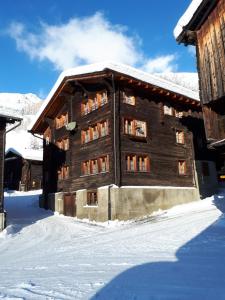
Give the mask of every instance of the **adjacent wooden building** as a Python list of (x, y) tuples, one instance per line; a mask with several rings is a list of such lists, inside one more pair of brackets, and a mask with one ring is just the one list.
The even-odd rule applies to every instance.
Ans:
[(42, 206), (56, 210), (67, 215), (104, 221), (110, 219), (127, 219), (148, 214), (160, 208), (168, 208), (175, 204), (193, 200), (199, 197), (199, 183), (207, 190), (207, 183), (198, 181), (196, 170), (200, 178), (209, 178), (212, 174), (214, 167), (214, 158), (212, 153), (207, 150), (200, 102), (196, 93), (161, 79), (127, 66), (110, 63), (102, 63), (78, 68), (63, 72), (54, 86), (31, 128), (31, 133), (42, 134), (44, 138), (43, 175), (43, 191)]
[[(5, 113), (0, 113), (0, 231), (4, 229), (6, 224), (6, 221), (4, 207), (4, 191), (3, 187), (4, 181), (4, 159), (5, 149), (6, 129), (6, 125), (8, 124), (12, 124), (16, 122), (20, 122), (17, 124), (20, 124), (22, 119), (4, 114)], [(8, 131), (13, 129), (12, 126)]]
[(192, 45), (196, 46), (196, 50), (200, 87), (200, 95), (205, 125), (206, 135), (210, 147), (218, 150), (218, 154), (220, 156), (217, 162), (217, 167), (220, 180), (225, 180), (225, 70), (225, 0), (203, 0), (201, 1), (192, 1), (189, 7), (178, 23), (174, 31), (177, 41), (186, 45)]
[(29, 149), (23, 149), (21, 150), (13, 148), (9, 148), (5, 155), (4, 188), (10, 190), (28, 191), (33, 190), (37, 190), (42, 188), (42, 172), (43, 156), (43, 152), (41, 148), (41, 150)]

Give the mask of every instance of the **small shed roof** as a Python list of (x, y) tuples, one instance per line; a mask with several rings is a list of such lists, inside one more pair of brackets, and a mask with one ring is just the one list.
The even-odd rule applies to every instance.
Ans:
[(23, 118), (13, 115), (3, 112), (0, 112), (0, 118), (1, 118), (5, 119), (7, 123), (13, 123), (17, 121), (21, 121), (22, 119)]
[(29, 149), (22, 149), (8, 148), (6, 152), (6, 156), (9, 152), (11, 152), (15, 154), (24, 158), (24, 159), (31, 160), (42, 161), (43, 159), (43, 150)]

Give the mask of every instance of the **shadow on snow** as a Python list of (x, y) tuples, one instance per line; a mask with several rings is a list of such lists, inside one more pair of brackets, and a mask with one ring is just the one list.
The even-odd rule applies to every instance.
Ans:
[(5, 201), (5, 207), (7, 214), (7, 225), (6, 229), (9, 234), (15, 234), (22, 230), (25, 227), (35, 223), (40, 220), (48, 217), (54, 214), (52, 211), (48, 211), (39, 208), (38, 198), (39, 196), (38, 194), (16, 195), (8, 193), (10, 194), (4, 197)]
[[(149, 263), (133, 267), (120, 274), (95, 294), (91, 299), (108, 299), (118, 299), (123, 300), (128, 299), (136, 300), (141, 299), (169, 299), (174, 300), (189, 299), (193, 300), (210, 299), (225, 299), (225, 220), (223, 214), (216, 222), (207, 228), (197, 236), (180, 248), (176, 253), (177, 261), (173, 262), (163, 262)], [(225, 213), (225, 196), (219, 195), (214, 197), (214, 203), (219, 210)]]

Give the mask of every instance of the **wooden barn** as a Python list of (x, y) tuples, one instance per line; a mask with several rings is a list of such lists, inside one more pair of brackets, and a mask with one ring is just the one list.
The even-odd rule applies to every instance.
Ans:
[(42, 187), (42, 174), (43, 154), (43, 150), (28, 149), (24, 149), (20, 150), (18, 149), (10, 148), (6, 151), (5, 158), (4, 186), (5, 189), (12, 190), (27, 191), (41, 189)]
[(192, 1), (186, 12), (179, 21), (174, 31), (177, 41), (186, 45), (191, 45), (196, 46), (197, 61), (200, 85), (200, 95), (204, 119), (205, 125), (206, 135), (210, 148), (216, 149), (218, 152), (217, 168), (219, 176), (219, 180), (225, 182), (225, 71), (225, 12), (225, 0), (202, 0), (200, 1)]
[(217, 182), (210, 185), (210, 179), (214, 174), (214, 159), (213, 154), (207, 150), (201, 108), (197, 93), (177, 85), (130, 67), (113, 63), (100, 63), (77, 68), (62, 73), (46, 100), (31, 128), (30, 132), (36, 134), (44, 135), (43, 173), (43, 197), (41, 201), (41, 205), (68, 215), (103, 221), (110, 219), (128, 219), (143, 216), (159, 209), (164, 209), (176, 204), (194, 200), (199, 198), (199, 185), (203, 192), (212, 191)]
[(10, 131), (21, 124), (22, 119), (4, 114), (5, 113), (0, 113), (0, 231), (1, 231), (5, 228), (6, 222), (4, 207), (4, 186), (3, 188), (4, 182), (4, 156), (5, 150), (6, 130), (6, 125), (9, 124), (13, 124), (16, 122), (20, 122), (16, 124), (16, 126), (11, 127), (6, 131)]

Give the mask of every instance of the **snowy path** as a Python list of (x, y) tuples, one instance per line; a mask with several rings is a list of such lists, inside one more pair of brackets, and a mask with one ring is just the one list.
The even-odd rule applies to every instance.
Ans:
[(224, 197), (221, 196), (190, 204), (179, 206), (152, 219), (148, 219), (138, 222), (128, 223), (94, 224), (85, 223), (66, 217), (54, 215), (47, 211), (39, 209), (37, 205), (37, 195), (19, 195), (7, 197), (6, 202), (9, 224), (6, 231), (0, 234), (0, 299), (92, 299), (172, 299), (225, 299), (225, 222), (222, 214)]

